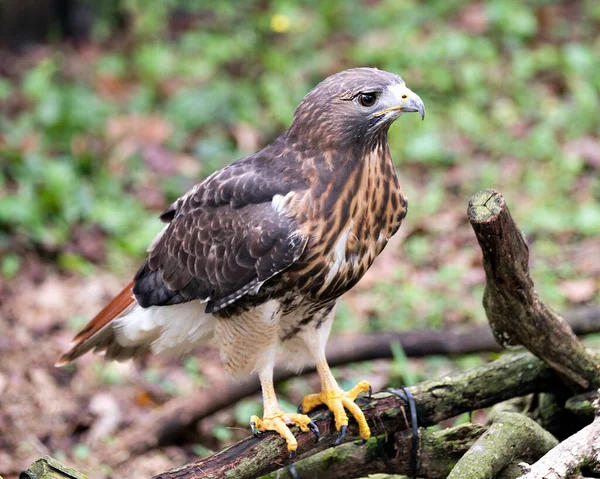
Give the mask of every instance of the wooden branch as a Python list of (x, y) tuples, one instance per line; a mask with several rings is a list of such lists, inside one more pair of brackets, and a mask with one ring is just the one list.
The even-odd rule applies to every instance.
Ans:
[(599, 395), (598, 391), (591, 391), (567, 399), (564, 406), (565, 410), (572, 414), (590, 422), (595, 418), (594, 400), (598, 400)]
[(572, 387), (582, 389), (600, 386), (600, 376), (597, 364), (586, 351), (564, 319), (547, 307), (536, 292), (528, 270), (529, 253), (527, 244), (513, 219), (501, 194), (494, 190), (484, 190), (474, 195), (469, 203), (468, 216), (482, 250), (486, 281), (483, 304), (496, 340), (505, 347), (522, 345), (552, 366)]
[[(528, 353), (514, 353), (484, 366), (461, 372), (436, 380), (424, 382), (410, 388), (416, 404), (421, 426), (431, 425), (465, 412), (489, 406), (513, 397), (539, 392), (559, 390), (564, 387), (550, 367), (542, 361)], [(287, 451), (285, 441), (276, 434), (266, 433), (257, 438), (249, 437), (209, 457), (175, 470), (157, 475), (154, 479), (186, 479), (199, 478), (208, 479), (228, 476), (240, 479), (259, 477), (284, 466), (287, 461)], [(363, 399), (359, 403), (366, 416), (374, 436), (393, 433), (407, 429), (409, 425), (406, 419), (405, 404), (397, 396), (387, 393), (377, 393), (371, 400)], [(311, 417), (321, 431), (321, 442), (315, 443), (312, 434), (295, 433), (299, 444), (299, 460), (329, 447), (337, 436), (331, 413), (320, 408)], [(351, 423), (347, 441), (358, 440), (356, 424)]]
[[(597, 415), (592, 423), (562, 442), (551, 450), (532, 466), (526, 464), (522, 464), (524, 474), (519, 479), (565, 479), (570, 476), (573, 472), (578, 470), (582, 465), (600, 465), (600, 416)], [(598, 411), (598, 405), (596, 401), (596, 411)]]
[(87, 479), (87, 476), (80, 473), (75, 470), (64, 465), (55, 459), (49, 456), (46, 456), (35, 461), (30, 468), (19, 475), (19, 479)]
[[(211, 385), (211, 394), (207, 394), (205, 390), (200, 390), (187, 398), (173, 399), (168, 404), (152, 413), (152, 418), (145, 418), (143, 422), (130, 428), (122, 437), (120, 453), (110, 455), (115, 464), (125, 461), (132, 455), (139, 455), (155, 447), (171, 444), (179, 440), (201, 420), (237, 403), (242, 399), (260, 391), (260, 385), (256, 377), (252, 377), (240, 383), (231, 381)], [(410, 357), (417, 357), (438, 354), (463, 354), (502, 350), (487, 325), (464, 328), (456, 328), (438, 331), (432, 330), (417, 330), (405, 332), (389, 332), (331, 339), (327, 349), (328, 362), (332, 367), (359, 361), (388, 358), (392, 357), (391, 345), (396, 342), (402, 346), (406, 355)], [(577, 334), (582, 335), (600, 331), (600, 306), (587, 306), (570, 310), (566, 315), (571, 326)], [(276, 383), (287, 380), (297, 375), (285, 368), (280, 367), (275, 370), (274, 376)], [(314, 368), (309, 368), (304, 371), (305, 375), (314, 372)]]
[(574, 430), (572, 428), (574, 425), (573, 421), (566, 420), (566, 411), (564, 407), (566, 398), (570, 395), (561, 394), (544, 393), (537, 396), (537, 407), (535, 419), (543, 428), (561, 440), (569, 436), (582, 427), (588, 424), (591, 420)]
[(575, 396), (546, 393), (538, 395), (538, 405), (535, 418), (541, 426), (555, 436), (561, 441), (571, 436), (591, 423), (595, 416), (595, 411), (592, 404), (598, 395), (597, 391), (590, 391)]
[(497, 415), (489, 428), (474, 444), (457, 463), (448, 476), (448, 479), (493, 479), (516, 457), (530, 461), (538, 459), (558, 444), (557, 440), (534, 421), (526, 416), (518, 413), (503, 412)]
[[(329, 479), (333, 477), (348, 479), (359, 478), (378, 473), (390, 473), (408, 475), (410, 471), (411, 434), (404, 432), (371, 438), (365, 445), (354, 443), (347, 443), (335, 448), (329, 448), (317, 454), (308, 457), (296, 463), (295, 467), (299, 477), (315, 479)], [(440, 431), (420, 429), (416, 476), (432, 479), (445, 479), (456, 462), (485, 430), (484, 426), (469, 423)], [(293, 479), (288, 468), (267, 474), (261, 479)]]

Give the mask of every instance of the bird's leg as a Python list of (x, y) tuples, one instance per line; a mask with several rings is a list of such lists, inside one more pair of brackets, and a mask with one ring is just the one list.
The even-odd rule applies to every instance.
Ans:
[(348, 423), (347, 409), (357, 422), (359, 427), (359, 433), (362, 438), (366, 440), (370, 438), (371, 433), (364, 414), (358, 405), (354, 402), (360, 393), (366, 393), (371, 394), (371, 386), (367, 381), (363, 381), (348, 391), (344, 391), (340, 388), (331, 371), (323, 355), (322, 359), (317, 362), (316, 366), (321, 382), (321, 392), (316, 394), (309, 395), (304, 398), (300, 407), (302, 412), (306, 413), (318, 406), (324, 404), (331, 410), (334, 416), (336, 428), (340, 433), (334, 445), (340, 444), (344, 439), (347, 431)]
[(313, 432), (317, 439), (319, 438), (319, 430), (309, 417), (303, 414), (295, 413), (285, 413), (279, 407), (274, 388), (272, 376), (272, 367), (262, 369), (259, 375), (263, 396), (264, 410), (263, 419), (253, 415), (250, 420), (253, 434), (257, 435), (259, 431), (275, 431), (285, 439), (292, 458), (298, 446), (297, 441), (290, 429), (288, 425), (296, 425), (304, 432)]
[(370, 438), (371, 432), (363, 412), (354, 401), (361, 392), (371, 394), (371, 386), (367, 381), (363, 381), (348, 391), (343, 391), (338, 384), (333, 375), (326, 360), (325, 349), (335, 312), (335, 306), (322, 310), (313, 321), (315, 328), (308, 327), (301, 330), (298, 334), (315, 362), (317, 371), (319, 375), (321, 384), (321, 393), (308, 395), (304, 398), (298, 412), (306, 413), (320, 405), (326, 405), (334, 415), (336, 428), (340, 433), (333, 445), (341, 444), (346, 436), (348, 425), (348, 417), (346, 410), (354, 417), (358, 424), (360, 436), (366, 440)]

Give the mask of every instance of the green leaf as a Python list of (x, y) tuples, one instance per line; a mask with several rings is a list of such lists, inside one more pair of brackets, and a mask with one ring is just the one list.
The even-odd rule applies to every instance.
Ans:
[(408, 359), (401, 345), (396, 340), (390, 344), (393, 357), (392, 368), (394, 372), (393, 375), (402, 378), (404, 386), (409, 386), (415, 384), (417, 381), (415, 374), (412, 372), (412, 368)]
[(596, 237), (600, 234), (600, 205), (597, 203), (588, 203), (580, 206), (575, 217), (575, 223), (577, 227), (583, 234)]
[(13, 91), (13, 88), (11, 84), (8, 80), (0, 78), (0, 101), (8, 99), (11, 95)]
[(235, 405), (234, 411), (235, 419), (238, 424), (249, 424), (250, 418), (251, 416), (255, 415), (262, 418), (262, 406), (259, 400), (253, 399), (247, 399), (239, 402)]
[(233, 434), (231, 430), (225, 426), (220, 424), (218, 424), (213, 427), (213, 431), (212, 432), (214, 437), (218, 440), (224, 442), (231, 440)]
[(43, 100), (48, 93), (53, 89), (54, 85), (52, 84), (54, 75), (57, 70), (57, 66), (54, 60), (50, 58), (46, 58), (37, 64), (33, 69), (26, 73), (25, 77), (22, 84), (22, 89), (25, 95), (31, 99), (37, 101)]
[(141, 76), (142, 81), (158, 82), (168, 77), (173, 71), (175, 60), (173, 53), (167, 45), (155, 43), (153, 44), (143, 45), (134, 53), (134, 60)]
[(192, 450), (195, 455), (199, 457), (206, 457), (211, 455), (215, 452), (214, 451), (207, 447), (201, 444), (195, 444), (192, 446)]
[(90, 456), (90, 451), (88, 447), (83, 444), (75, 444), (73, 447), (73, 455), (76, 459), (81, 460), (85, 460), (89, 458)]
[(6, 280), (10, 280), (16, 277), (21, 267), (21, 261), (18, 255), (12, 253), (4, 255), (0, 261), (0, 270), (2, 275)]
[(71, 253), (64, 253), (59, 256), (58, 261), (58, 265), (65, 270), (70, 271), (76, 272), (83, 275), (89, 275), (93, 273), (93, 268), (87, 260), (81, 256), (77, 254)]

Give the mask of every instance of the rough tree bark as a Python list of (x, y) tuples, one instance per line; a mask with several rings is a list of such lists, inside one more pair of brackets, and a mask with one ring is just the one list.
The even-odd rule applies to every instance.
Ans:
[(557, 440), (534, 421), (523, 414), (508, 412), (504, 412), (497, 415), (487, 430), (464, 455), (457, 463), (448, 476), (448, 479), (494, 479), (517, 455), (520, 459), (529, 461), (536, 460), (558, 444)]
[(590, 391), (567, 399), (564, 406), (565, 410), (573, 415), (581, 418), (589, 423), (594, 419), (596, 413), (594, 405), (594, 401), (598, 399), (599, 395), (598, 391)]
[(75, 470), (64, 465), (52, 457), (47, 456), (35, 461), (30, 468), (19, 475), (19, 479), (87, 479), (87, 476), (80, 473)]
[(483, 264), (486, 275), (486, 284), (483, 301), (484, 307), (494, 335), (499, 343), (506, 347), (522, 345), (552, 366), (573, 388), (583, 390), (600, 387), (600, 377), (598, 365), (587, 352), (564, 319), (550, 309), (540, 298), (535, 290), (528, 269), (529, 250), (526, 242), (514, 221), (501, 194), (494, 190), (484, 190), (474, 195), (469, 203), (468, 216), (483, 253)]
[[(585, 390), (600, 385), (600, 378), (597, 360), (591, 356), (577, 338), (565, 320), (549, 309), (535, 292), (528, 270), (529, 253), (527, 245), (511, 216), (502, 196), (494, 190), (486, 190), (475, 195), (469, 204), (468, 215), (482, 250), (486, 281), (483, 303), (495, 338), (504, 347), (523, 345), (551, 366), (560, 376), (563, 381), (573, 389)], [(276, 468), (272, 462), (285, 458), (285, 452), (262, 446), (253, 451), (250, 440), (238, 444), (205, 460), (156, 477), (162, 479), (202, 477), (217, 477), (226, 473), (236, 478), (253, 477), (264, 473), (264, 466)], [(428, 394), (421, 390), (412, 391), (417, 403), (420, 419), (424, 426), (440, 421), (440, 411), (450, 404), (455, 406), (464, 398), (473, 399), (466, 390), (460, 391), (460, 398), (446, 383), (434, 387), (426, 383), (435, 393), (437, 411), (427, 411)], [(386, 421), (398, 415), (401, 409), (390, 409), (385, 397), (377, 396), (365, 408), (371, 423), (375, 424), (373, 433), (378, 434), (404, 429), (396, 419), (394, 429)], [(333, 432), (329, 416), (314, 418), (324, 433), (325, 438)], [(473, 477), (490, 477), (498, 471), (498, 465), (492, 465), (488, 470)], [(308, 449), (312, 455), (317, 451), (319, 446), (313, 446)], [(489, 399), (493, 394), (487, 387), (485, 393)], [(493, 381), (493, 375), (489, 370), (487, 379)], [(482, 441), (492, 441), (489, 433)], [(301, 450), (306, 454), (306, 446), (300, 443)], [(501, 461), (503, 468), (509, 459)], [(551, 439), (546, 437), (545, 448)], [(480, 448), (473, 448), (473, 455)], [(267, 457), (261, 457), (261, 453), (267, 453)], [(458, 469), (457, 476), (463, 477)], [(528, 393), (523, 389), (520, 395)], [(470, 454), (464, 462), (469, 462)]]
[[(519, 479), (566, 479), (582, 465), (600, 465), (600, 416), (597, 415), (592, 423), (562, 442), (557, 446), (551, 450), (532, 466), (525, 464), (521, 465), (525, 474)], [(595, 401), (596, 412), (598, 412), (598, 401)]]
[[(564, 319), (547, 307), (536, 292), (528, 270), (529, 250), (526, 242), (513, 219), (501, 194), (494, 190), (484, 190), (473, 196), (469, 204), (468, 216), (483, 253), (483, 264), (486, 275), (483, 305), (496, 340), (505, 347), (522, 345), (542, 359), (554, 369), (565, 383), (575, 390), (586, 390), (591, 387), (597, 387), (600, 382), (598, 363), (585, 348)], [(521, 441), (528, 431), (519, 431), (516, 423), (510, 428), (494, 431), (492, 426), (458, 463), (449, 478), (491, 479), (513, 458), (504, 454), (506, 445), (515, 446), (515, 450), (521, 450), (527, 445)], [(564, 475), (545, 476), (554, 467), (560, 469), (559, 463), (551, 464), (569, 451), (562, 443), (546, 455), (550, 458), (545, 465), (530, 473), (528, 479), (552, 477), (562, 478), (587, 456), (573, 457), (564, 469)], [(560, 402), (559, 397), (548, 397), (551, 413), (546, 412), (545, 422), (551, 422), (557, 413), (556, 408)], [(477, 461), (482, 455), (497, 454), (492, 468), (482, 467)], [(498, 436), (509, 434), (503, 441), (497, 443)], [(536, 423), (528, 432), (541, 429)], [(593, 439), (588, 433), (587, 440)]]
[[(389, 358), (393, 357), (391, 345), (395, 342), (399, 343), (408, 357), (416, 357), (440, 354), (463, 354), (501, 351), (502, 347), (496, 342), (488, 325), (467, 328), (458, 328), (439, 331), (423, 330), (377, 333), (352, 337), (344, 336), (333, 339), (328, 346), (327, 352), (328, 362), (332, 367), (360, 361)], [(189, 397), (170, 401), (167, 405), (153, 413), (152, 417), (131, 428), (124, 434), (119, 454), (111, 456), (115, 464), (125, 461), (132, 455), (139, 455), (155, 447), (171, 444), (187, 434), (201, 420), (237, 403), (242, 399), (260, 391), (260, 385), (256, 376), (242, 382), (227, 381), (220, 385), (212, 385), (210, 395), (201, 390)], [(565, 315), (570, 325), (579, 336), (600, 331), (600, 306), (587, 306), (568, 311)], [(282, 382), (297, 375), (293, 372), (281, 367), (276, 369), (274, 374), (275, 382)], [(308, 368), (302, 373), (307, 374), (314, 372), (314, 368)]]
[[(543, 303), (535, 291), (528, 270), (528, 248), (501, 195), (492, 189), (475, 194), (469, 205), (469, 218), (483, 252), (486, 281), (484, 305), (495, 338), (504, 347), (523, 345), (537, 356), (526, 353), (508, 354), (499, 360), (484, 366), (411, 387), (421, 427), (431, 425), (462, 413), (490, 406), (514, 397), (540, 392), (556, 394), (556, 398), (566, 398), (570, 389), (583, 390), (600, 385), (599, 363), (600, 354), (588, 352), (578, 340), (566, 322)], [(406, 441), (402, 432), (410, 428), (404, 402), (395, 395), (383, 392), (359, 401), (375, 437), (358, 453), (355, 445), (349, 443), (323, 453), (337, 436), (331, 413), (320, 408), (310, 415), (321, 431), (321, 442), (315, 443), (312, 435), (296, 432), (299, 445), (298, 461), (308, 458), (298, 466), (322, 472), (323, 461), (335, 464), (347, 471), (349, 463), (357, 477), (377, 471), (377, 463), (387, 457), (381, 450), (398, 451)], [(200, 461), (157, 475), (153, 479), (231, 478), (248, 479), (271, 473), (287, 464), (287, 448), (282, 438), (275, 434), (266, 433), (257, 438), (251, 437)], [(458, 464), (452, 474), (456, 477), (491, 478), (512, 459), (505, 449), (506, 442), (521, 454), (527, 450), (533, 440), (538, 441), (533, 456), (553, 445), (553, 438), (539, 427), (513, 413), (501, 413)], [(523, 479), (563, 479), (584, 461), (600, 463), (600, 423), (597, 417), (594, 422), (557, 446), (529, 468)], [(427, 448), (421, 442), (419, 466), (435, 464), (432, 460), (424, 461)], [(351, 422), (346, 442), (358, 439), (355, 423)], [(475, 461), (478, 474), (471, 476), (465, 475)], [(254, 387), (248, 382), (244, 396)], [(377, 354), (371, 347), (364, 355)], [(278, 380), (287, 376), (280, 371)], [(421, 468), (416, 474), (427, 475)], [(468, 446), (467, 441), (460, 444), (464, 449)], [(482, 450), (488, 450), (487, 454), (477, 454)], [(376, 446), (379, 455), (373, 453)]]
[[(509, 354), (490, 364), (451, 375), (438, 380), (427, 381), (409, 388), (415, 399), (420, 425), (425, 426), (432, 425), (462, 413), (490, 406), (510, 398), (537, 392), (555, 392), (565, 388), (552, 369), (542, 361), (528, 353)], [(267, 474), (288, 464), (285, 442), (276, 434), (266, 433), (257, 438), (249, 437), (212, 456), (174, 470), (157, 475), (154, 479), (231, 478), (248, 479)], [(363, 399), (360, 403), (375, 436), (403, 431), (409, 427), (403, 409), (407, 406), (397, 396), (387, 393), (377, 393), (369, 400)], [(298, 459), (310, 456), (329, 447), (337, 436), (331, 414), (321, 409), (310, 415), (321, 430), (321, 442), (315, 443), (311, 434), (297, 434), (299, 449)], [(356, 427), (352, 422), (346, 442), (358, 439)]]
[[(410, 473), (410, 455), (412, 439), (411, 434), (404, 432), (371, 438), (365, 445), (354, 443), (347, 443), (335, 448), (330, 448), (300, 461), (295, 465), (298, 477), (314, 479), (330, 479), (334, 477), (349, 479), (360, 478), (368, 474), (384, 473), (406, 475)], [(485, 430), (484, 426), (469, 423), (439, 431), (421, 429), (419, 433), (419, 447), (418, 476), (430, 479), (445, 479), (454, 465)], [(294, 479), (288, 470), (280, 470), (261, 477), (261, 479)]]

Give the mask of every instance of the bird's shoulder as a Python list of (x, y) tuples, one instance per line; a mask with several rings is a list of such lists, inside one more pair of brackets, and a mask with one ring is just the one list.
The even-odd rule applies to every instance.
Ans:
[(195, 299), (207, 301), (207, 312), (214, 312), (236, 301), (244, 295), (255, 294), (265, 281), (287, 268), (297, 260), (306, 246), (307, 239), (300, 230), (296, 218), (279, 207), (280, 199), (291, 193), (306, 191), (308, 187), (299, 168), (300, 160), (295, 152), (282, 141), (276, 141), (261, 151), (219, 170), (176, 201), (160, 217), (168, 224), (152, 244), (145, 262), (136, 275), (133, 291), (142, 306), (174, 304)]
[(272, 143), (261, 150), (249, 156), (239, 160), (215, 172), (201, 183), (197, 184), (185, 194), (170, 205), (160, 216), (162, 221), (169, 222), (179, 215), (185, 215), (199, 209), (204, 210), (226, 206), (236, 209), (251, 205), (257, 205), (271, 201), (278, 196), (284, 196), (292, 192), (301, 193), (309, 188), (302, 166), (301, 154), (288, 145), (284, 134)]

